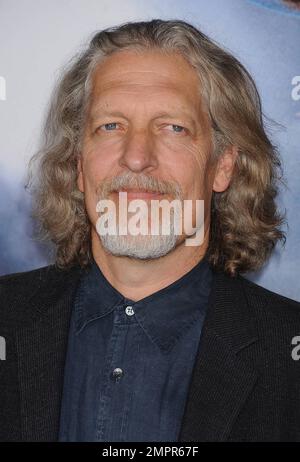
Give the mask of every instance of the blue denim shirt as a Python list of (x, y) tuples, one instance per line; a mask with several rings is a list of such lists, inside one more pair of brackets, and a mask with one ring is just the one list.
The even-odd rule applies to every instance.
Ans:
[(85, 270), (78, 287), (71, 319), (65, 368), (59, 441), (134, 442), (177, 441), (179, 434), (192, 372), (204, 320), (211, 283), (211, 269), (205, 257), (186, 274), (168, 286), (136, 302), (126, 298), (115, 289), (106, 279), (95, 261)]

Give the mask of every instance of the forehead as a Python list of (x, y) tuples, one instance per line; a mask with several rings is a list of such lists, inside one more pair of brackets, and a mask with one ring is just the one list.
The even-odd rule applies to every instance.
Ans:
[(176, 53), (167, 54), (160, 51), (148, 51), (138, 52), (126, 50), (127, 51), (116, 52), (108, 57), (96, 67), (93, 78), (92, 87), (92, 94), (91, 105), (116, 101), (123, 96), (129, 96), (133, 100), (136, 96), (137, 101), (150, 103), (156, 100), (161, 103), (165, 100), (172, 100), (174, 104), (181, 103), (186, 107), (197, 108), (200, 102), (200, 85), (198, 76), (195, 70), (180, 54)]

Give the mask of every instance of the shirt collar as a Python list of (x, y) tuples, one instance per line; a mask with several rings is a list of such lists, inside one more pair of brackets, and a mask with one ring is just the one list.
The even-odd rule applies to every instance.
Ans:
[(76, 332), (82, 331), (87, 324), (108, 314), (119, 305), (129, 305), (133, 307), (136, 319), (152, 342), (156, 344), (163, 352), (168, 353), (179, 340), (195, 322), (204, 320), (211, 283), (212, 272), (206, 256), (188, 272), (168, 286), (138, 301), (134, 301), (125, 297), (114, 288), (105, 277), (94, 259), (89, 269), (84, 270), (76, 296)]

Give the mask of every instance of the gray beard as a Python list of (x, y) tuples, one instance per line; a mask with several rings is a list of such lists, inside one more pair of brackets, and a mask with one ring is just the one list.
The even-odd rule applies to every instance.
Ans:
[(117, 224), (117, 235), (108, 234), (104, 235), (99, 235), (103, 247), (110, 253), (115, 256), (125, 256), (140, 259), (153, 259), (161, 257), (167, 254), (175, 248), (178, 238), (178, 237), (175, 233), (173, 219), (173, 215), (171, 218), (171, 231), (169, 235), (161, 235), (163, 234), (155, 235), (136, 235), (138, 236), (130, 235), (119, 235), (119, 230)]
[[(109, 233), (104, 235), (98, 234), (103, 246), (107, 251), (116, 256), (125, 256), (140, 259), (151, 259), (158, 258), (165, 255), (175, 248), (179, 236), (175, 232), (174, 222), (180, 219), (176, 210), (171, 210), (170, 221), (170, 233), (167, 235), (162, 234), (161, 227), (158, 235), (144, 235), (140, 234), (136, 236), (128, 234), (126, 235), (119, 235), (119, 227), (116, 223), (117, 234)], [(114, 188), (119, 188), (122, 186), (128, 186), (144, 188), (155, 186), (155, 189), (158, 190), (155, 180), (142, 175), (138, 177), (133, 176), (129, 171), (120, 178), (116, 178), (111, 182), (100, 189), (99, 199), (103, 199), (108, 198), (108, 193)], [(176, 199), (182, 200), (182, 193), (179, 186), (173, 185), (172, 192)], [(163, 192), (167, 192), (168, 188), (165, 184)]]

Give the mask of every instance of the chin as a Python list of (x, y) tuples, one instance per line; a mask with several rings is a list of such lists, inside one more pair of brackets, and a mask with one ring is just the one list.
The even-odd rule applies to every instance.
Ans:
[(106, 235), (100, 237), (103, 248), (114, 256), (123, 256), (142, 260), (159, 258), (166, 255), (176, 247), (177, 239), (176, 235), (170, 236), (118, 236)]

